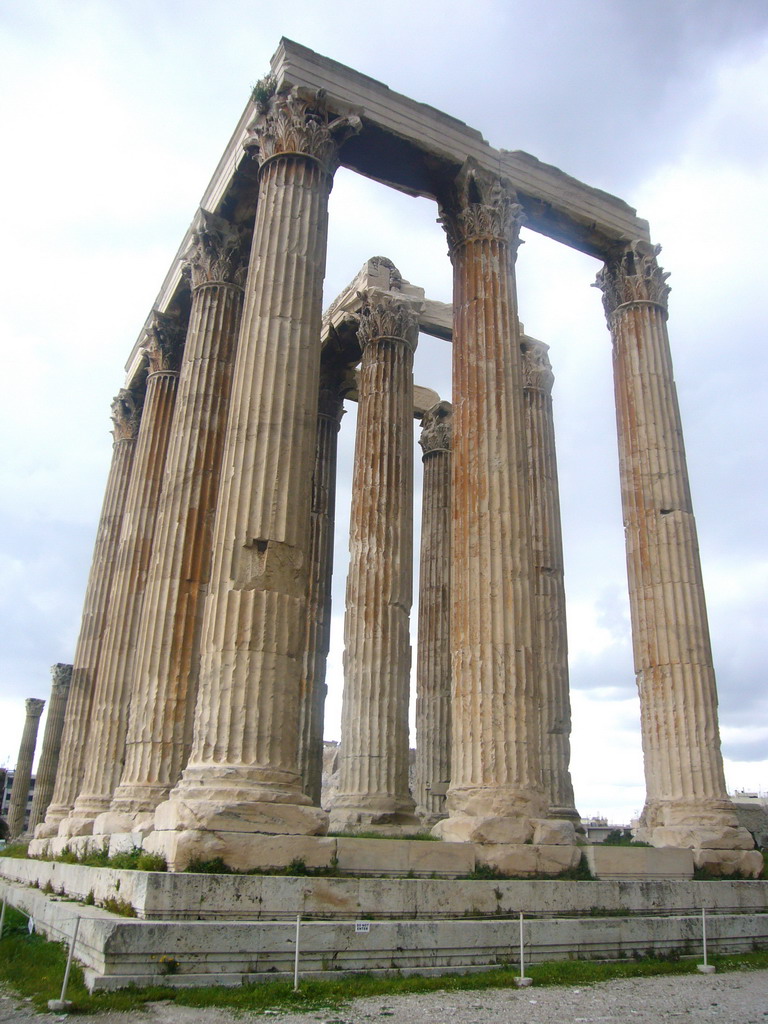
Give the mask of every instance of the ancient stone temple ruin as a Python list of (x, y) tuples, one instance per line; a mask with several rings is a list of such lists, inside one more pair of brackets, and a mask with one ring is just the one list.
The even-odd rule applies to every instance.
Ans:
[[(445, 843), (422, 844), (433, 871), (458, 874), (467, 857), (517, 873), (557, 873), (578, 863), (577, 814), (568, 766), (570, 725), (563, 564), (548, 347), (525, 334), (518, 318), (515, 271), (521, 224), (594, 257), (612, 343), (631, 614), (647, 785), (641, 836), (655, 846), (691, 848), (697, 863), (754, 875), (762, 861), (727, 798), (719, 744), (716, 693), (697, 543), (667, 331), (667, 283), (646, 223), (622, 202), (520, 152), (494, 150), (467, 125), (284, 39), (231, 138), (131, 355), (125, 384), (113, 402), (114, 450), (85, 599), (54, 792), (32, 852), (90, 837), (139, 844), (181, 870), (192, 860), (219, 857), (233, 867), (281, 866), (298, 857), (317, 867), (353, 848), (325, 833), (376, 829), (402, 837), (429, 826)], [(329, 192), (340, 164), (405, 193), (433, 200), (447, 238), (454, 283), (452, 310), (430, 300), (385, 258), (372, 259), (322, 316)], [(358, 402), (344, 639), (344, 695), (338, 791), (329, 814), (320, 807), (325, 666), (329, 642), (337, 435), (345, 400)], [(414, 416), (420, 421), (424, 501), (420, 551), (415, 790), (408, 783)], [(412, 365), (420, 331), (452, 342), (452, 396), (414, 387)]]

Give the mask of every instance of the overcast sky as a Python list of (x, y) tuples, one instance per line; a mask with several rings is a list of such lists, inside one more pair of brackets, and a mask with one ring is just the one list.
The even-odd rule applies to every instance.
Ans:
[[(0, 253), (0, 326), (4, 370), (0, 408), (0, 764), (15, 764), (27, 696), (49, 697), (51, 663), (72, 661), (90, 556), (111, 452), (110, 401), (123, 382), (124, 363), (253, 86), (284, 35), (465, 121), (496, 147), (527, 152), (629, 202), (648, 221), (670, 279), (670, 330), (702, 556), (720, 698), (721, 728), (729, 787), (768, 790), (766, 447), (768, 411), (765, 244), (768, 233), (768, 5), (762, 0), (494, 0), (363, 3), (170, 0), (8, 0), (0, 6), (4, 245)], [(637, 699), (631, 658), (608, 334), (594, 281), (598, 262), (525, 231), (517, 265), (520, 313), (527, 332), (551, 345), (564, 528), (574, 733), (573, 773), (579, 810), (623, 821), (642, 807), (644, 793)], [(450, 302), (451, 270), (435, 208), (340, 170), (332, 196), (326, 304), (372, 255), (385, 255), (431, 298)], [(334, 620), (336, 641), (329, 668), (328, 738), (338, 738), (346, 517), (354, 411), (343, 421)], [(449, 353), (447, 344), (421, 338), (415, 379), (449, 397)]]

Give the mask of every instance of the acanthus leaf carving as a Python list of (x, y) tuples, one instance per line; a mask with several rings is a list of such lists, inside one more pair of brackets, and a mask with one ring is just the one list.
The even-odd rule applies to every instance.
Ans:
[(451, 402), (441, 401), (424, 413), (421, 422), (422, 427), (419, 439), (419, 443), (425, 456), (436, 451), (451, 451), (452, 443), (452, 424), (453, 408)]
[(372, 289), (359, 293), (361, 304), (358, 338), (362, 347), (378, 338), (390, 338), (404, 341), (414, 351), (418, 343), (419, 324), (418, 317), (411, 302), (394, 292), (385, 292)]
[(361, 130), (361, 120), (355, 116), (332, 117), (327, 110), (324, 90), (311, 90), (294, 86), (290, 91), (273, 95), (248, 130), (245, 147), (258, 150), (257, 157), (261, 165), (271, 158), (281, 154), (300, 154), (316, 160), (327, 174), (333, 175), (339, 164), (339, 148), (345, 140)]
[(554, 382), (554, 376), (548, 354), (548, 347), (545, 343), (524, 337), (521, 343), (523, 384), (524, 388), (551, 393)]
[(70, 686), (73, 668), (72, 664), (60, 663), (56, 663), (51, 667), (52, 681), (52, 694), (57, 696), (66, 694)]
[(150, 374), (160, 372), (174, 372), (179, 370), (186, 333), (186, 328), (176, 316), (153, 309), (151, 320), (146, 332), (146, 340), (143, 347), (148, 359)]
[(137, 437), (143, 406), (143, 393), (133, 388), (122, 388), (112, 401), (111, 416), (114, 425), (113, 436), (115, 442), (126, 440), (133, 440)]
[(191, 245), (184, 258), (184, 269), (190, 276), (193, 290), (208, 283), (232, 284), (243, 287), (247, 266), (243, 234), (240, 229), (225, 219), (200, 208), (193, 232)]
[(452, 194), (440, 202), (438, 222), (442, 224), (447, 234), (450, 254), (466, 242), (476, 239), (491, 239), (503, 242), (509, 245), (514, 256), (520, 244), (519, 231), (523, 221), (522, 208), (517, 201), (517, 196), (509, 182), (485, 170), (470, 158), (465, 163), (455, 181)]
[(613, 315), (619, 306), (635, 302), (648, 302), (657, 305), (666, 313), (670, 288), (666, 283), (669, 273), (663, 271), (656, 259), (662, 247), (642, 240), (636, 240), (618, 249), (607, 257), (604, 267), (598, 274), (594, 285), (603, 291), (603, 304), (609, 327)]

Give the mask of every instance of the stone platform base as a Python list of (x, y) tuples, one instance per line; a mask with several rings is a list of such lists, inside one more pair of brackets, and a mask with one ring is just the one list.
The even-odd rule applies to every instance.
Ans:
[[(279, 877), (151, 874), (28, 861), (0, 861), (0, 895), (32, 917), (37, 930), (54, 940), (70, 939), (77, 916), (81, 919), (75, 956), (84, 965), (87, 984), (91, 990), (163, 984), (172, 986), (235, 985), (293, 976), (297, 910), (305, 909), (300, 932), (300, 978), (356, 972), (439, 974), (481, 970), (519, 963), (519, 909), (525, 912), (526, 963), (560, 959), (617, 959), (652, 954), (701, 955), (701, 906), (708, 907), (707, 928), (709, 954), (768, 948), (768, 882), (499, 882), (416, 879), (320, 879)], [(154, 898), (156, 913), (164, 899), (178, 910), (186, 899), (190, 912), (196, 891), (200, 914), (205, 903), (214, 916), (225, 907), (266, 914), (278, 907), (284, 919), (142, 920), (115, 916), (93, 906), (79, 906), (8, 878), (34, 870), (48, 870), (50, 883), (116, 891), (127, 901)], [(392, 914), (392, 918), (362, 918), (364, 906)], [(323, 907), (327, 920), (311, 916)]]
[(414, 919), (435, 921), (468, 915), (494, 917), (517, 914), (521, 910), (537, 916), (589, 915), (595, 912), (641, 914), (679, 914), (704, 907), (717, 913), (755, 913), (768, 911), (768, 881), (616, 880), (581, 881), (355, 877), (351, 878), (260, 875), (226, 875), (119, 870), (46, 861), (0, 858), (0, 887), (5, 881), (101, 905), (114, 898), (130, 906), (139, 920), (221, 921), (295, 920), (297, 914), (322, 919)]

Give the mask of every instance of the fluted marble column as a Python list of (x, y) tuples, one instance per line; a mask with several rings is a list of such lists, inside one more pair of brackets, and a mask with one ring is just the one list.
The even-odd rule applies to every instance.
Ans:
[(202, 612), (210, 576), (212, 536), (235, 351), (241, 314), (245, 268), (242, 234), (225, 220), (201, 210), (187, 261), (191, 279), (193, 299), (181, 368), (171, 437), (160, 498), (152, 559), (141, 613), (123, 773), (109, 810), (96, 821), (93, 831), (107, 833), (151, 826), (155, 808), (177, 782), (189, 753), (199, 665)]
[(53, 791), (59, 761), (63, 728), (72, 675), (73, 665), (58, 663), (51, 668), (52, 683), (40, 758), (38, 765), (33, 799), (27, 831), (32, 834), (36, 826), (44, 819)]
[(169, 442), (179, 375), (179, 364), (184, 335), (183, 327), (175, 317), (155, 311), (148, 333), (146, 349), (149, 366), (145, 404), (138, 436), (133, 470), (126, 500), (107, 623), (92, 704), (87, 756), (82, 786), (71, 813), (59, 826), (59, 836), (91, 834), (95, 817), (108, 809), (122, 771), (141, 610), (151, 555), (164, 468)]
[(418, 319), (409, 302), (392, 293), (370, 292), (364, 295), (358, 336), (362, 347), (350, 522), (350, 560), (347, 583), (344, 637), (344, 683), (338, 789), (331, 812), (331, 826), (342, 831), (358, 827), (415, 825), (414, 804), (408, 789), (408, 702), (411, 655), (409, 621), (412, 600), (413, 408), (413, 356), (418, 340)]
[(330, 645), (331, 611), (338, 433), (343, 410), (343, 398), (338, 381), (329, 373), (322, 373), (319, 395), (316, 453), (312, 484), (310, 539), (310, 569), (307, 616), (299, 701), (299, 739), (298, 760), (304, 791), (316, 806), (320, 805), (322, 780), (324, 709), (327, 687), (325, 682), (327, 658)]
[(7, 820), (10, 840), (14, 840), (24, 832), (24, 822), (39, 724), (45, 701), (40, 699), (30, 698), (25, 701), (26, 715), (13, 782)]
[(416, 686), (416, 727), (415, 796), (418, 814), (424, 824), (432, 825), (445, 815), (445, 797), (450, 779), (450, 707), (451, 699), (450, 602), (451, 461), (452, 405), (448, 402), (441, 402), (423, 414), (420, 443), (423, 453), (422, 511)]
[(612, 339), (621, 482), (635, 666), (640, 699), (647, 795), (641, 836), (654, 845), (750, 849), (753, 844), (748, 832), (739, 826), (726, 790), (720, 747), (716, 690), (695, 521), (692, 508), (682, 430), (666, 325), (668, 285), (656, 258), (660, 247), (639, 240), (610, 255), (598, 278)]
[(226, 834), (254, 832), (309, 834), (325, 831), (328, 818), (302, 791), (298, 762), (299, 691), (306, 624), (309, 566), (311, 482), (316, 446), (322, 292), (326, 255), (328, 197), (338, 160), (337, 145), (353, 126), (347, 118), (330, 122), (321, 108), (322, 96), (295, 92), (273, 98), (252, 129), (261, 162), (258, 204), (224, 453), (222, 478), (214, 536), (211, 587), (204, 614), (201, 667), (192, 752), (181, 781), (155, 813), (156, 830), (215, 830), (222, 838), (218, 853), (227, 858)]
[(114, 446), (113, 452), (86, 591), (80, 632), (75, 652), (58, 768), (52, 797), (43, 823), (36, 826), (35, 835), (40, 839), (55, 836), (62, 821), (72, 809), (82, 783), (91, 718), (91, 706), (106, 622), (127, 493), (132, 471), (136, 441), (144, 400), (144, 384), (140, 388), (122, 389), (113, 401), (112, 410)]
[(534, 640), (540, 709), (540, 736), (542, 777), (551, 817), (570, 819), (580, 824), (580, 817), (575, 807), (573, 789), (569, 768), (571, 721), (567, 648), (567, 635), (562, 536), (552, 400), (553, 375), (546, 344), (524, 336), (521, 346), (522, 351), (534, 584), (534, 605), (535, 623)]
[(507, 184), (467, 162), (457, 180), (454, 193), (444, 198), (441, 211), (454, 270), (451, 638), (452, 660), (452, 776), (446, 804), (450, 817), (434, 827), (445, 838), (490, 842), (523, 843), (534, 837), (534, 822), (548, 811), (541, 779), (532, 615), (534, 595), (520, 343), (514, 273), (521, 210)]

